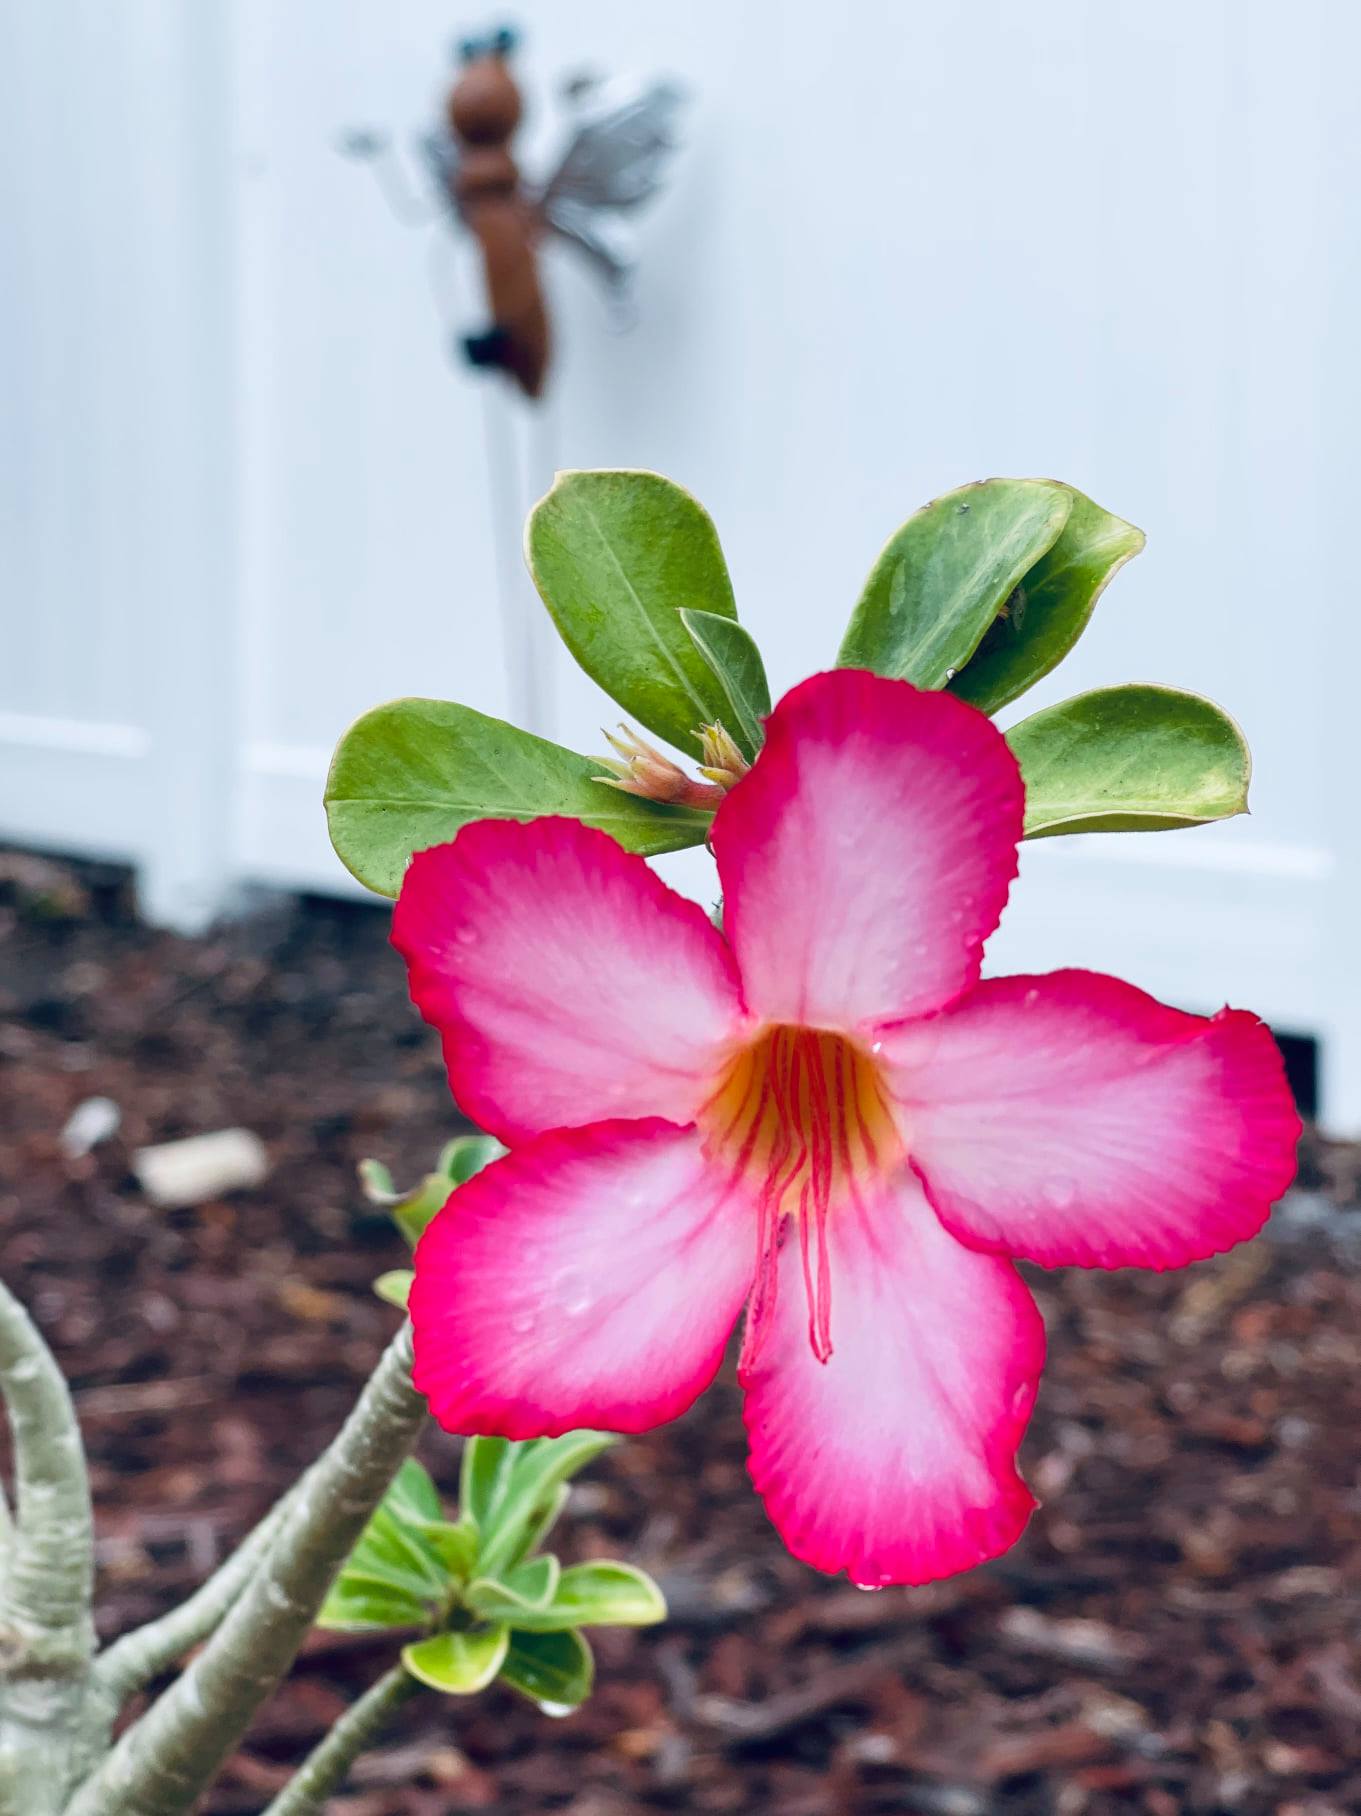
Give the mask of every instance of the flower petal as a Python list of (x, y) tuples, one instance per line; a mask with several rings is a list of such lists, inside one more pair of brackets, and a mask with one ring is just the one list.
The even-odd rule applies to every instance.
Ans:
[(997, 925), (1015, 870), (1024, 806), (1019, 770), (1000, 733), (984, 716), (949, 694), (919, 691), (907, 683), (846, 669), (816, 676), (787, 693), (768, 721), (766, 744), (751, 773), (732, 790), (716, 817), (712, 837), (724, 890), (725, 931), (738, 959), (748, 1008), (769, 1020), (850, 1031), (938, 1008), (977, 980), (982, 943)]
[(1011, 1264), (965, 1248), (943, 1229), (910, 1173), (903, 1173), (872, 1206), (848, 1205), (830, 1220), (832, 1356), (824, 1365), (812, 1353), (796, 1261), (785, 1249), (774, 1309), (746, 1382), (752, 1477), (774, 1523), (793, 1555), (828, 1573), (843, 1570), (858, 1584), (921, 1583), (970, 1568), (1014, 1544), (1035, 1504), (1015, 1468), (1015, 1452), (1032, 1409), (1044, 1353), (1044, 1324)]
[(687, 1123), (711, 1091), (713, 1074), (742, 1025), (739, 987), (730, 952), (699, 906), (669, 890), (639, 857), (626, 853), (607, 835), (564, 817), (529, 822), (481, 821), (466, 826), (453, 842), (416, 854), (406, 875), (393, 918), (393, 942), (409, 964), (411, 996), (425, 1019), (441, 1031), (452, 1090), (467, 1114), (509, 1143), (559, 1126), (583, 1126), (602, 1119), (659, 1115)]
[(428, 1228), (417, 1250), (410, 1306), (415, 1338), (415, 1382), (440, 1424), (450, 1431), (524, 1438), (589, 1428), (635, 1433), (684, 1412), (713, 1377), (753, 1275), (753, 1216), (723, 1174), (708, 1169), (694, 1132), (652, 1120), (551, 1132), (513, 1151), (462, 1185)]
[(1218, 1253), (1256, 1233), (1293, 1176), (1300, 1126), (1277, 1047), (1265, 1025), (1246, 1012), (1226, 1010), (1210, 1019), (1183, 1013), (1112, 977), (1073, 970), (989, 980), (942, 1014), (885, 1034), (880, 1055), (911, 1156), (942, 1219), (963, 1242), (1053, 1265), (1174, 1267)]

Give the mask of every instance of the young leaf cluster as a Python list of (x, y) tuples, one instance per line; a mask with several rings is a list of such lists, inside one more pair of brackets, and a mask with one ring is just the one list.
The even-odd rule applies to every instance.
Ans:
[(590, 1694), (594, 1660), (581, 1628), (649, 1625), (666, 1618), (665, 1601), (653, 1580), (633, 1566), (607, 1559), (563, 1567), (555, 1555), (540, 1549), (567, 1502), (570, 1478), (616, 1440), (610, 1434), (582, 1431), (518, 1444), (496, 1437), (467, 1439), (462, 1457), (459, 1518), (448, 1521), (430, 1475), (413, 1459), (405, 1464), (349, 1557), (319, 1615), (318, 1625), (335, 1630), (411, 1632), (400, 1654), (406, 1671), (422, 1684), (450, 1694), (471, 1695), (500, 1679), (552, 1713), (574, 1708)]
[[(453, 1138), (441, 1151), (433, 1171), (407, 1192), (398, 1192), (385, 1165), (369, 1158), (360, 1163), (359, 1174), (364, 1193), (370, 1202), (386, 1209), (413, 1251), (431, 1220), (444, 1206), (454, 1190), (506, 1151), (494, 1137), (478, 1133)], [(410, 1269), (394, 1269), (378, 1277), (373, 1284), (376, 1295), (401, 1309), (405, 1309), (414, 1276)]]

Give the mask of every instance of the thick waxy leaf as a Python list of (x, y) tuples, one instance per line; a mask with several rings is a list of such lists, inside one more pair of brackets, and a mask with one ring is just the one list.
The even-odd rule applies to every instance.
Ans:
[(379, 1631), (423, 1626), (429, 1618), (429, 1609), (424, 1599), (379, 1585), (342, 1577), (330, 1591), (317, 1616), (317, 1626), (334, 1631)]
[(633, 471), (576, 471), (563, 473), (529, 516), (525, 548), (533, 579), (563, 639), (582, 668), (635, 719), (689, 754), (699, 755), (696, 727), (726, 717), (729, 708), (723, 687), (691, 639), (678, 615), (684, 607), (730, 619), (737, 617), (730, 581), (712, 521), (691, 494), (656, 473)]
[(515, 1451), (510, 1441), (502, 1437), (472, 1437), (465, 1440), (461, 1461), (460, 1494), (460, 1513), (483, 1533), (487, 1531), (509, 1483), (515, 1460)]
[(453, 1694), (473, 1694), (483, 1689), (495, 1679), (507, 1655), (510, 1634), (502, 1626), (441, 1633), (406, 1646), (402, 1653), (402, 1661), (410, 1673), (429, 1687)]
[(558, 1520), (570, 1497), (570, 1485), (563, 1483), (554, 1488), (544, 1502), (536, 1509), (509, 1558), (508, 1568), (537, 1550)]
[(871, 573), (850, 622), (838, 656), (838, 666), (867, 669), (926, 688), (940, 688), (968, 661), (1019, 581), (1055, 543), (1069, 514), (1071, 498), (1063, 487), (1043, 480), (995, 479), (967, 485), (932, 502), (905, 523), (890, 540)]
[(618, 1440), (610, 1433), (579, 1431), (517, 1447), (508, 1485), (485, 1526), (479, 1566), (487, 1576), (499, 1575), (522, 1551), (522, 1539), (527, 1528), (536, 1524), (541, 1510), (560, 1485)]
[(360, 1161), (357, 1170), (364, 1194), (370, 1202), (388, 1208), (401, 1202), (402, 1194), (397, 1191), (390, 1172), (386, 1165), (376, 1159), (367, 1158)]
[(514, 1631), (501, 1671), (502, 1678), (550, 1713), (565, 1712), (579, 1705), (591, 1692), (595, 1665), (589, 1646), (577, 1632), (533, 1633)]
[(722, 685), (730, 708), (722, 721), (747, 759), (753, 762), (764, 741), (764, 720), (771, 710), (769, 686), (760, 652), (750, 634), (737, 621), (705, 611), (683, 609), (680, 615), (686, 630)]
[[(455, 703), (407, 698), (379, 706), (358, 719), (341, 740), (333, 759), (324, 797), (331, 840), (343, 864), (361, 882), (381, 895), (396, 896), (412, 853), (452, 839), (463, 825), (485, 817), (527, 821), (546, 815), (568, 815), (607, 832), (628, 850), (650, 855), (703, 842), (711, 816), (695, 810), (654, 804), (599, 783), (600, 763)], [(677, 630), (695, 662), (701, 662), (677, 620)]]
[(450, 1576), (461, 1581), (471, 1576), (476, 1564), (479, 1540), (476, 1528), (464, 1520), (454, 1523), (442, 1521), (425, 1521), (420, 1528), (424, 1538)]
[(558, 1560), (550, 1554), (532, 1559), (511, 1571), (500, 1581), (480, 1577), (469, 1585), (466, 1595), (468, 1604), (482, 1619), (505, 1623), (514, 1628), (523, 1624), (524, 1618), (546, 1608), (551, 1601), (558, 1585), (560, 1570)]
[(507, 1152), (503, 1145), (492, 1136), (480, 1133), (456, 1137), (445, 1145), (440, 1154), (435, 1171), (445, 1176), (456, 1185), (463, 1184), (495, 1159)]
[(427, 1472), (413, 1459), (406, 1460), (355, 1545), (319, 1615), (319, 1625), (342, 1628), (392, 1627), (424, 1624), (443, 1601), (448, 1583), (448, 1567), (422, 1528), (440, 1520), (441, 1507), (438, 1492)]
[(1143, 532), (1103, 509), (1074, 488), (1064, 487), (1073, 505), (1057, 541), (1019, 581), (1002, 615), (995, 619), (971, 658), (949, 684), (951, 690), (990, 715), (1022, 694), (1058, 664), (1084, 631), (1098, 597), (1115, 573), (1145, 546)]
[(577, 1565), (562, 1572), (552, 1601), (543, 1609), (530, 1609), (515, 1617), (514, 1625), (533, 1631), (547, 1631), (584, 1626), (639, 1626), (653, 1624), (666, 1618), (666, 1603), (658, 1587), (642, 1570), (611, 1560)]
[(384, 1504), (401, 1518), (416, 1521), (441, 1519), (442, 1507), (438, 1489), (426, 1469), (415, 1458), (408, 1458), (402, 1464), (384, 1498)]
[(414, 1271), (407, 1269), (400, 1269), (387, 1271), (373, 1281), (373, 1290), (378, 1297), (401, 1310), (406, 1309), (411, 1288), (414, 1283)]
[(1030, 838), (1080, 832), (1157, 830), (1202, 824), (1246, 811), (1251, 758), (1238, 726), (1213, 702), (1190, 693), (1148, 684), (1093, 690), (1035, 714), (1007, 732), (1007, 740), (1020, 763), (1026, 788), (1025, 835)]
[(409, 1515), (397, 1512), (386, 1499), (375, 1511), (344, 1567), (339, 1580), (377, 1582), (437, 1601), (444, 1589), (446, 1577), (444, 1567), (418, 1527), (409, 1522)]
[(395, 1202), (390, 1208), (392, 1217), (403, 1237), (414, 1250), (426, 1228), (448, 1201), (455, 1184), (446, 1174), (438, 1171), (427, 1176), (418, 1187)]

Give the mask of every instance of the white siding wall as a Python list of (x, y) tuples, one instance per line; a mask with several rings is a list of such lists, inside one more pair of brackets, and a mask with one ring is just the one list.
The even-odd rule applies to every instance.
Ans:
[[(1361, 989), (1351, 955), (1361, 866), (1351, 729), (1357, 646), (1351, 491), (1357, 406), (1359, 9), (1348, 0), (985, 0), (638, 4), (617, 0), (521, 0), (535, 156), (553, 142), (550, 79), (581, 61), (682, 75), (695, 92), (690, 145), (673, 190), (646, 221), (639, 329), (612, 337), (588, 279), (561, 256), (550, 271), (562, 347), (554, 399), (536, 422), (449, 363), (430, 268), (438, 233), (403, 230), (334, 140), (352, 122), (419, 128), (443, 85), (448, 37), (483, 18), (432, 1), (0, 0), (6, 50), (0, 85), (0, 835), (137, 859), (152, 912), (188, 923), (213, 911), (237, 880), (343, 889), (318, 806), (328, 750), (357, 711), (400, 692), (449, 694), (591, 749), (606, 707), (545, 636), (526, 648), (515, 520), (558, 465), (654, 465), (690, 485), (715, 513), (744, 611), (782, 684), (828, 660), (865, 570), (891, 527), (933, 493), (984, 473), (1049, 473), (1071, 480), (1148, 530), (1149, 550), (1117, 580), (1083, 646), (1032, 704), (1100, 683), (1153, 678), (1209, 691), (1239, 716), (1255, 749), (1254, 818), (1217, 829), (1144, 839), (1052, 841), (1032, 850), (995, 958), (1007, 968), (1074, 962), (1110, 967), (1194, 1007), (1233, 999), (1324, 1041), (1328, 1109), (1361, 1129)], [(454, 318), (478, 326), (475, 274), (454, 256)], [(671, 868), (701, 887), (701, 858)]]

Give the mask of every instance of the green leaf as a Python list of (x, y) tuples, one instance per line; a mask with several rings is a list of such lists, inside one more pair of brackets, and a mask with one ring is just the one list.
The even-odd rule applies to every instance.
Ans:
[(478, 1134), (453, 1139), (442, 1149), (434, 1172), (427, 1175), (412, 1192), (389, 1201), (390, 1212), (404, 1238), (414, 1250), (425, 1230), (447, 1203), (453, 1191), (507, 1150), (491, 1136)]
[(1069, 496), (1061, 486), (1042, 480), (994, 479), (967, 485), (936, 500), (908, 520), (890, 539), (866, 582), (838, 654), (838, 666), (867, 669), (926, 688), (940, 688), (969, 660), (1016, 585), (1056, 541), (1071, 509)]
[(731, 585), (715, 529), (708, 515), (690, 494), (659, 474), (637, 471), (570, 471), (561, 474), (530, 515), (525, 546), (532, 577), (565, 643), (582, 668), (634, 718), (690, 755), (700, 754), (696, 727), (723, 718), (728, 708), (724, 689), (691, 640), (678, 614), (685, 607), (730, 619), (737, 617)]
[(529, 1609), (513, 1618), (515, 1627), (533, 1631), (547, 1631), (584, 1626), (638, 1626), (654, 1624), (666, 1618), (666, 1603), (657, 1585), (645, 1572), (624, 1563), (608, 1560), (574, 1566), (562, 1572), (551, 1604), (540, 1610)]
[(440, 1171), (426, 1176), (419, 1186), (390, 1207), (392, 1217), (404, 1239), (414, 1249), (430, 1223), (448, 1201), (454, 1187), (449, 1177)]
[(357, 1171), (365, 1197), (372, 1203), (388, 1208), (400, 1202), (401, 1194), (396, 1191), (390, 1171), (381, 1161), (367, 1157), (359, 1162)]
[(442, 1505), (438, 1489), (427, 1470), (414, 1458), (406, 1458), (384, 1497), (385, 1505), (401, 1518), (414, 1521), (440, 1520), (442, 1514)]
[(506, 1148), (492, 1136), (480, 1132), (457, 1137), (446, 1143), (440, 1154), (435, 1171), (457, 1185), (462, 1184), (507, 1152)]
[(414, 1271), (407, 1269), (398, 1269), (385, 1272), (373, 1281), (373, 1290), (379, 1298), (401, 1310), (406, 1309), (411, 1288), (415, 1278)]
[(423, 1535), (451, 1578), (464, 1581), (472, 1574), (476, 1564), (479, 1541), (477, 1530), (470, 1522), (460, 1520), (459, 1522), (429, 1521), (422, 1526)]
[(479, 1692), (494, 1680), (502, 1668), (509, 1647), (509, 1634), (503, 1626), (441, 1633), (408, 1645), (402, 1652), (402, 1661), (409, 1672), (427, 1686), (447, 1693), (465, 1695)]
[(591, 1692), (594, 1673), (594, 1660), (587, 1642), (577, 1632), (533, 1633), (514, 1631), (501, 1671), (501, 1678), (549, 1712), (564, 1712), (581, 1704)]
[(533, 1559), (511, 1571), (500, 1581), (480, 1577), (471, 1583), (466, 1593), (467, 1604), (483, 1619), (504, 1622), (513, 1627), (520, 1625), (523, 1617), (546, 1608), (552, 1600), (559, 1582), (560, 1566), (556, 1557), (548, 1554)]
[(507, 1561), (508, 1569), (536, 1551), (558, 1520), (570, 1496), (570, 1486), (564, 1483), (553, 1488), (544, 1502), (536, 1508)]
[(490, 1515), (490, 1525), (484, 1525), (480, 1565), (484, 1575), (497, 1576), (522, 1552), (521, 1543), (526, 1528), (536, 1521), (537, 1514), (554, 1490), (618, 1440), (613, 1434), (580, 1430), (518, 1448), (504, 1495)]
[(1006, 738), (1020, 764), (1026, 788), (1025, 836), (1032, 838), (1079, 832), (1157, 830), (1202, 824), (1246, 812), (1251, 758), (1239, 728), (1216, 704), (1200, 696), (1170, 688), (1139, 684), (1091, 691), (1034, 714), (1010, 730)]
[(1078, 640), (1102, 591), (1117, 571), (1143, 549), (1145, 538), (1141, 530), (1108, 512), (1072, 487), (1063, 487), (1073, 505), (1057, 541), (1017, 583), (1005, 614), (995, 619), (973, 655), (949, 684), (951, 690), (990, 715), (1022, 694), (1058, 664)]
[(485, 1532), (509, 1482), (514, 1456), (512, 1443), (504, 1437), (471, 1437), (465, 1440), (461, 1461), (460, 1510), (463, 1517)]
[(759, 648), (745, 628), (731, 618), (695, 609), (682, 609), (680, 615), (683, 625), (722, 686), (731, 711), (723, 714), (723, 723), (749, 761), (754, 761), (764, 742), (764, 720), (771, 710), (769, 686)]
[(317, 1615), (316, 1626), (333, 1631), (373, 1631), (423, 1626), (429, 1618), (430, 1610), (424, 1599), (381, 1585), (349, 1579), (343, 1576), (332, 1588)]
[(545, 815), (566, 815), (609, 833), (628, 850), (648, 855), (702, 843), (712, 817), (698, 810), (654, 804), (599, 783), (600, 763), (455, 703), (407, 698), (380, 706), (362, 716), (339, 741), (324, 793), (330, 837), (341, 862), (361, 883), (383, 895), (396, 896), (412, 853), (452, 839), (464, 824), (486, 817), (527, 821)]
[(419, 1529), (409, 1524), (385, 1500), (374, 1513), (341, 1572), (341, 1581), (355, 1580), (382, 1584), (437, 1600), (444, 1592), (447, 1572)]

